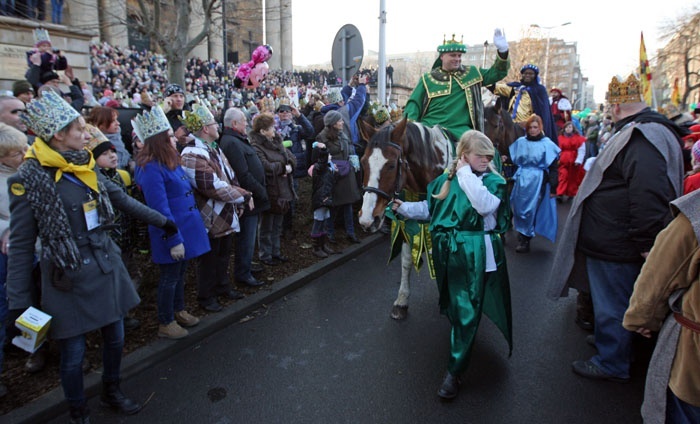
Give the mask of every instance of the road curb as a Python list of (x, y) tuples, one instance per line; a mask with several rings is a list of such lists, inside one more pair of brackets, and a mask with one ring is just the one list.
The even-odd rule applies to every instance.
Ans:
[[(198, 326), (191, 328), (189, 337), (176, 341), (160, 339), (125, 356), (122, 362), (122, 379), (126, 380), (172, 356), (201, 342), (201, 341), (234, 323), (267, 304), (271, 303), (300, 288), (334, 268), (357, 257), (368, 249), (381, 243), (386, 238), (381, 234), (373, 234), (363, 239), (360, 244), (354, 244), (344, 249), (341, 255), (332, 255), (297, 273), (260, 290), (226, 307), (223, 311), (204, 317)], [(0, 417), (2, 422), (17, 423), (38, 423), (48, 421), (66, 413), (68, 408), (60, 386), (35, 400)], [(98, 369), (84, 376), (84, 388), (87, 398), (98, 396), (101, 388), (101, 375)]]

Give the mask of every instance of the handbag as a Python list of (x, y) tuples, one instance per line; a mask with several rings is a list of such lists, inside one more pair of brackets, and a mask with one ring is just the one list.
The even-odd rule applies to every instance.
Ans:
[(350, 162), (347, 160), (332, 159), (332, 161), (336, 166), (338, 173), (339, 176), (342, 177), (349, 175), (351, 166)]

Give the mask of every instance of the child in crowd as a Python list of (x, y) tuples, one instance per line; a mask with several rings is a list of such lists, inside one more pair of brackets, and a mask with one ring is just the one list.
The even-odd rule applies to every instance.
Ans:
[(322, 148), (314, 147), (312, 157), (315, 161), (310, 170), (312, 178), (312, 196), (311, 200), (313, 213), (313, 223), (311, 231), (311, 237), (313, 241), (313, 254), (320, 258), (326, 258), (330, 254), (340, 253), (333, 250), (327, 243), (327, 235), (325, 231), (325, 222), (330, 219), (330, 208), (332, 205), (332, 195), (336, 172), (329, 156), (328, 150), (324, 147)]

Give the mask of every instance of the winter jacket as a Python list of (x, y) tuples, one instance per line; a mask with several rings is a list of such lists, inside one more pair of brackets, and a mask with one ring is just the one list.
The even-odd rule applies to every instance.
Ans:
[(220, 148), (229, 162), (242, 188), (252, 193), (254, 201), (254, 208), (251, 212), (246, 204), (244, 215), (258, 214), (270, 209), (270, 203), (266, 188), (265, 173), (262, 163), (255, 150), (251, 145), (247, 135), (239, 133), (231, 128), (224, 128), (223, 134), (220, 140)]
[(295, 158), (290, 151), (283, 147), (281, 138), (276, 134), (272, 140), (268, 140), (266, 137), (259, 133), (253, 132), (250, 136), (251, 144), (258, 155), (265, 171), (265, 175), (266, 187), (271, 207), (268, 213), (275, 214), (282, 214), (286, 213), (290, 206), (292, 200), (296, 199), (296, 194), (293, 187), (293, 178), (291, 174), (286, 175), (286, 165), (291, 165), (293, 170), (295, 166)]

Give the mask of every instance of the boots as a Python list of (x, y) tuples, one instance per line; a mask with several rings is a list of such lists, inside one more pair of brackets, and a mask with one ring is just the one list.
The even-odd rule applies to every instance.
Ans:
[(313, 253), (316, 257), (323, 258), (327, 258), (328, 254), (324, 251), (323, 244), (325, 237), (326, 236), (320, 236), (322, 237), (317, 237), (313, 238)]
[(135, 414), (141, 410), (142, 406), (138, 403), (126, 397), (122, 392), (120, 388), (120, 381), (112, 382), (103, 382), (101, 398), (101, 404), (104, 406), (110, 407), (126, 415), (131, 415)]
[(528, 253), (530, 250), (530, 237), (525, 236), (521, 234), (518, 234), (518, 244), (516, 247), (515, 251), (518, 253)]
[(340, 252), (335, 250), (330, 247), (330, 245), (327, 240), (327, 236), (325, 235), (321, 237), (321, 240), (322, 250), (329, 255), (338, 254), (342, 252)]
[(86, 404), (81, 406), (71, 406), (69, 410), (70, 424), (90, 424), (89, 411)]

